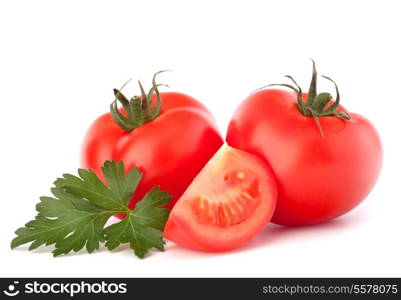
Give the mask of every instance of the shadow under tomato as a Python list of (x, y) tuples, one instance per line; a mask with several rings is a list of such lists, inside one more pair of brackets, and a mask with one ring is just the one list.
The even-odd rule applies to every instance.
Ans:
[[(324, 235), (332, 234), (343, 231), (363, 223), (366, 221), (367, 217), (363, 212), (359, 211), (322, 223), (313, 225), (296, 227), (288, 227), (274, 224), (270, 224), (257, 236), (245, 245), (235, 249), (221, 252), (204, 252), (185, 248), (168, 241), (165, 246), (166, 252), (162, 252), (152, 249), (146, 257), (150, 257), (160, 255), (166, 255), (174, 259), (201, 259), (221, 256), (250, 251), (258, 248), (273, 247), (281, 242), (285, 242), (295, 238), (298, 239), (302, 238), (304, 239), (317, 234)], [(111, 252), (123, 254), (129, 257), (135, 256), (129, 244), (122, 244)], [(51, 255), (51, 251), (55, 248), (52, 246), (42, 246), (29, 252), (33, 254), (45, 253)], [(87, 255), (86, 249), (83, 249), (77, 252), (70, 252), (70, 254), (58, 256), (61, 257)], [(29, 245), (23, 245), (12, 250), (28, 252)], [(108, 251), (104, 245), (100, 245), (99, 249), (94, 251), (94, 253), (104, 252)], [(115, 223), (119, 219), (112, 219), (108, 225)]]
[(368, 218), (361, 212), (349, 214), (323, 223), (308, 226), (290, 227), (274, 224), (270, 224), (256, 237), (246, 244), (238, 248), (221, 252), (205, 252), (188, 249), (172, 243), (168, 243), (167, 249), (169, 255), (175, 258), (184, 259), (198, 259), (207, 258), (211, 256), (229, 255), (242, 252), (251, 251), (258, 248), (273, 247), (282, 242), (286, 242), (292, 239), (307, 239), (308, 237), (319, 235), (323, 235), (327, 237), (328, 235), (343, 231), (363, 223)]
[(251, 241), (245, 245), (230, 252), (237, 252), (251, 250), (258, 247), (271, 246), (276, 244), (281, 241), (286, 241), (292, 239), (296, 236), (298, 239), (301, 235), (304, 238), (308, 236), (317, 235), (317, 234), (322, 235), (334, 234), (335, 232), (339, 232), (358, 225), (362, 223), (366, 220), (366, 216), (360, 212), (351, 215), (343, 216), (322, 223), (305, 226), (290, 227), (274, 224), (269, 224), (264, 231), (263, 231)]

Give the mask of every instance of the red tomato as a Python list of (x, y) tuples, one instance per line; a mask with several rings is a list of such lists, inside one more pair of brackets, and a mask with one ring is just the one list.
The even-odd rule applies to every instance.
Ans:
[[(226, 141), (229, 145), (257, 155), (270, 165), (276, 177), (278, 188), (277, 206), (272, 221), (276, 223), (290, 226), (314, 224), (340, 216), (357, 206), (368, 194), (376, 182), (381, 168), (382, 148), (378, 134), (370, 122), (359, 114), (341, 112), (341, 106), (334, 107), (334, 112), (326, 111), (333, 103), (329, 94), (325, 93), (319, 99), (326, 99), (320, 103), (315, 102), (311, 108), (314, 112), (306, 108), (306, 116), (301, 111), (319, 97), (314, 91), (316, 87), (316, 73), (315, 68), (309, 94), (312, 100), (308, 103), (307, 94), (303, 94), (299, 87), (292, 87), (296, 92), (274, 89), (265, 89), (250, 95), (236, 110), (229, 125)], [(302, 103), (300, 108), (299, 98), (303, 98)]]
[[(219, 148), (223, 142), (212, 116), (202, 104), (190, 96), (174, 92), (164, 92), (160, 94), (161, 111), (157, 115), (157, 101), (158, 91), (154, 94), (156, 87), (155, 82), (149, 96), (135, 97), (130, 100), (132, 106), (138, 104), (136, 114), (131, 112), (131, 120), (123, 119), (128, 130), (124, 130), (115, 121), (116, 117), (121, 124), (121, 115), (114, 111), (114, 120), (111, 113), (107, 113), (99, 117), (90, 127), (85, 138), (82, 150), (82, 167), (91, 169), (103, 179), (101, 168), (105, 160), (123, 161), (127, 170), (138, 166), (143, 173), (143, 177), (129, 205), (131, 209), (152, 187), (159, 185), (162, 190), (166, 190), (173, 196), (168, 206), (172, 207), (196, 175)], [(121, 102), (128, 101), (119, 91), (115, 90), (116, 97), (121, 99)], [(127, 108), (121, 110), (123, 117), (128, 118)], [(141, 124), (136, 128), (130, 130), (130, 125)], [(144, 99), (148, 101), (143, 108), (144, 102), (140, 103)], [(147, 121), (140, 124), (147, 117)]]
[(166, 238), (180, 245), (194, 249), (208, 251), (222, 251), (237, 247), (247, 242), (261, 231), (270, 220), (273, 213), (276, 201), (276, 185), (267, 165), (254, 155), (224, 145), (213, 157), (196, 177), (177, 203), (171, 212), (165, 227), (164, 234)]

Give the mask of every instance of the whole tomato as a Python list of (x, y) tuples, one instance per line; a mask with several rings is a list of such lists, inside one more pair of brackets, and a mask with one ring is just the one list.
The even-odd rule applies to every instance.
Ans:
[(324, 77), (334, 83), (337, 94), (335, 102), (329, 93), (316, 93), (317, 72), (313, 61), (313, 75), (308, 94), (304, 93), (292, 77), (286, 76), (296, 85), (280, 84), (293, 90), (295, 92), (278, 89), (263, 89), (250, 95), (236, 110), (230, 122), (227, 134), (227, 143), (233, 147), (256, 154), (271, 166), (277, 180), (278, 196), (276, 209), (272, 221), (278, 224), (292, 226), (314, 224), (340, 216), (357, 206), (368, 194), (376, 182), (381, 168), (382, 156), (382, 149), (378, 133), (369, 121), (361, 115), (346, 112), (339, 104), (340, 97), (337, 86), (330, 78)]
[[(105, 160), (123, 161), (127, 170), (138, 166), (143, 173), (143, 177), (129, 204), (130, 209), (153, 187), (157, 185), (162, 189), (166, 190), (173, 196), (168, 206), (172, 207), (194, 178), (223, 143), (214, 119), (208, 110), (197, 100), (185, 94), (173, 92), (159, 92), (155, 79), (158, 71), (153, 78), (152, 85), (149, 93), (145, 93), (140, 82), (141, 96), (135, 96), (129, 100), (118, 90), (114, 90), (116, 100), (110, 105), (110, 112), (103, 115), (96, 119), (89, 129), (83, 142), (81, 162), (82, 167), (92, 169), (97, 175), (103, 179), (101, 168)], [(117, 100), (122, 104), (122, 108), (117, 108)]]

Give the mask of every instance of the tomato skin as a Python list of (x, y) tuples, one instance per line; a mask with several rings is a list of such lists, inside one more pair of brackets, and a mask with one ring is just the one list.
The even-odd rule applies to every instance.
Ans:
[(103, 181), (104, 179), (100, 168), (105, 160), (124, 161), (126, 171), (137, 166), (143, 173), (143, 177), (134, 195), (129, 204), (130, 209), (154, 186), (159, 185), (161, 189), (167, 190), (173, 197), (167, 207), (171, 208), (192, 180), (223, 143), (212, 115), (200, 102), (187, 95), (174, 92), (161, 93), (162, 107), (160, 115), (154, 120), (144, 124), (130, 132), (126, 132), (115, 123), (110, 113), (105, 114), (96, 119), (87, 132), (82, 148), (81, 163), (82, 167), (92, 169)]
[(342, 215), (358, 205), (368, 194), (373, 187), (380, 173), (382, 158), (382, 148), (378, 133), (369, 121), (360, 115), (351, 113), (352, 120), (343, 120), (336, 117), (323, 117), (319, 118), (325, 137), (321, 136), (313, 118), (303, 116), (298, 110), (296, 93), (277, 89), (266, 89), (250, 95), (246, 100), (242, 102), (235, 112), (228, 127), (226, 141), (231, 146), (257, 155), (270, 165), (277, 179), (278, 197), (276, 209), (272, 219), (274, 223), (290, 226), (308, 225), (325, 221)]
[[(263, 230), (269, 222), (273, 214), (276, 203), (277, 193), (275, 180), (268, 166), (257, 156), (223, 145), (195, 178), (172, 210), (164, 230), (164, 237), (182, 246), (196, 250), (216, 252), (229, 250), (243, 245)], [(199, 214), (199, 206), (194, 205), (198, 199), (206, 199), (207, 205), (201, 206), (205, 209)], [(227, 178), (228, 174), (240, 174), (236, 181), (229, 182)], [(212, 208), (217, 207), (228, 207), (225, 213), (219, 214)], [(241, 198), (245, 191), (249, 191), (248, 198)], [(234, 222), (225, 222), (224, 216)], [(201, 214), (207, 211), (207, 218)], [(247, 183), (246, 177), (251, 178)], [(239, 204), (241, 208), (237, 209)]]

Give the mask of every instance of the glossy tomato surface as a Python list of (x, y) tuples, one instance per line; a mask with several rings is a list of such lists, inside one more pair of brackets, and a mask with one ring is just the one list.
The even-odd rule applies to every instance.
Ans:
[(101, 168), (105, 160), (123, 161), (127, 170), (138, 166), (143, 173), (143, 177), (129, 205), (131, 209), (152, 187), (159, 185), (161, 189), (168, 191), (173, 196), (168, 207), (173, 207), (176, 201), (197, 174), (223, 143), (212, 115), (200, 102), (187, 95), (174, 92), (161, 93), (162, 109), (160, 115), (152, 121), (144, 124), (130, 132), (124, 131), (114, 121), (110, 113), (103, 114), (92, 124), (87, 133), (83, 145), (81, 163), (82, 167), (92, 169), (103, 179)]
[(166, 238), (180, 245), (194, 249), (208, 251), (221, 251), (231, 249), (242, 245), (251, 239), (261, 231), (271, 219), (276, 202), (276, 184), (268, 166), (260, 159), (254, 155), (224, 145), (213, 157), (196, 177), (177, 203), (171, 212), (164, 231)]
[(319, 118), (324, 137), (320, 133), (313, 118), (304, 116), (298, 110), (296, 93), (278, 89), (266, 89), (250, 95), (236, 110), (229, 125), (226, 139), (230, 146), (255, 154), (269, 164), (275, 175), (278, 187), (278, 195), (277, 206), (272, 221), (276, 223), (290, 226), (314, 224), (340, 216), (357, 206), (368, 194), (374, 185), (380, 172), (382, 157), (382, 148), (378, 134), (370, 122), (365, 118), (357, 114), (351, 113), (351, 120), (345, 120), (332, 116)]

